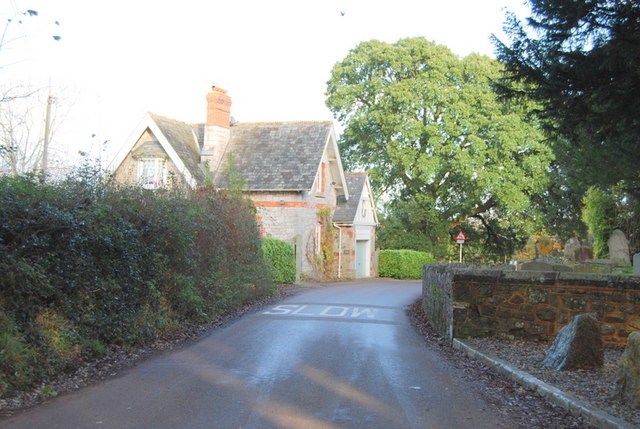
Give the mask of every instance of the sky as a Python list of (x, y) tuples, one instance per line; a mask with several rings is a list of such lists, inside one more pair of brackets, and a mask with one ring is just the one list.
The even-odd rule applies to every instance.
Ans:
[[(187, 122), (204, 122), (206, 114), (206, 94), (214, 84), (227, 90), (233, 101), (232, 115), (238, 122), (314, 120), (332, 120), (332, 115), (324, 103), (326, 86), (332, 67), (361, 42), (375, 39), (392, 43), (402, 38), (421, 36), (447, 46), (460, 57), (473, 52), (494, 56), (494, 49), (489, 39), (492, 33), (503, 39), (502, 29), (506, 9), (525, 17), (529, 9), (519, 0), (323, 0), (319, 1), (289, 0), (183, 0), (179, 1), (117, 0), (104, 1), (78, 0), (0, 0), (0, 25), (4, 25), (5, 36), (0, 51), (0, 86), (28, 85), (50, 91), (55, 98), (56, 130), (53, 140), (59, 155), (73, 160), (79, 149), (108, 163), (130, 138), (133, 131), (148, 111)], [(20, 11), (37, 10), (38, 16), (20, 16)]]

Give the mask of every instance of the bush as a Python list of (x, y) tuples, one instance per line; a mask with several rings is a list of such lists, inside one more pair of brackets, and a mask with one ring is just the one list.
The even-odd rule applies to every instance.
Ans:
[(384, 277), (402, 279), (421, 279), (423, 266), (425, 264), (436, 262), (430, 253), (404, 249), (406, 250), (381, 250), (379, 254), (379, 273), (380, 277)]
[(89, 171), (80, 172), (57, 183), (47, 183), (38, 176), (0, 177), (0, 351), (0, 394), (34, 383), (43, 377), (76, 365), (82, 360), (102, 353), (108, 344), (135, 345), (227, 312), (272, 293), (274, 289), (269, 270), (264, 260), (253, 205), (237, 194), (229, 194), (208, 188), (191, 193), (167, 191), (151, 191), (133, 187), (114, 188)]
[(277, 284), (288, 283), (294, 283), (296, 276), (296, 264), (293, 246), (281, 240), (273, 238), (264, 238), (262, 241), (262, 249), (266, 263), (272, 274), (272, 281)]

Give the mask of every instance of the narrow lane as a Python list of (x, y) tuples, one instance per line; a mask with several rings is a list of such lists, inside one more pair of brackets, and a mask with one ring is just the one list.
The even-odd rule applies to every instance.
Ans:
[(181, 350), (167, 353), (148, 360), (112, 379), (64, 396), (0, 422), (0, 428), (243, 428), (434, 428), (507, 428), (513, 426), (491, 411), (491, 406), (473, 395), (472, 391), (437, 354), (426, 347), (423, 339), (412, 329), (404, 308), (421, 295), (420, 282), (377, 280), (330, 284), (303, 291), (213, 331), (199, 342)]

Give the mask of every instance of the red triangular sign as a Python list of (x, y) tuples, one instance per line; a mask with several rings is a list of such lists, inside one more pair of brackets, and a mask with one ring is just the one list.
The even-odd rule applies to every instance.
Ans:
[(462, 241), (466, 240), (466, 237), (463, 231), (459, 231), (459, 232), (455, 238), (455, 240), (462, 240)]

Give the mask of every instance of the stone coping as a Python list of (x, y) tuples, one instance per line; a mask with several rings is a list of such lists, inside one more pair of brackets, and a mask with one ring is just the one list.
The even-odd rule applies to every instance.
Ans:
[[(640, 276), (629, 276), (605, 274), (596, 274), (576, 272), (509, 270), (495, 269), (491, 266), (463, 266), (463, 264), (433, 264), (436, 271), (451, 271), (454, 275), (454, 280), (489, 283), (514, 283), (538, 285), (580, 285), (604, 288), (629, 289), (640, 289)], [(426, 270), (431, 269), (426, 266)]]
[(479, 360), (527, 388), (533, 390), (548, 400), (566, 409), (571, 413), (583, 416), (588, 422), (601, 429), (638, 429), (635, 425), (615, 417), (591, 405), (548, 384), (525, 372), (520, 370), (501, 360), (490, 357), (474, 349), (460, 340), (454, 338), (453, 343), (453, 347), (464, 352), (470, 357)]

